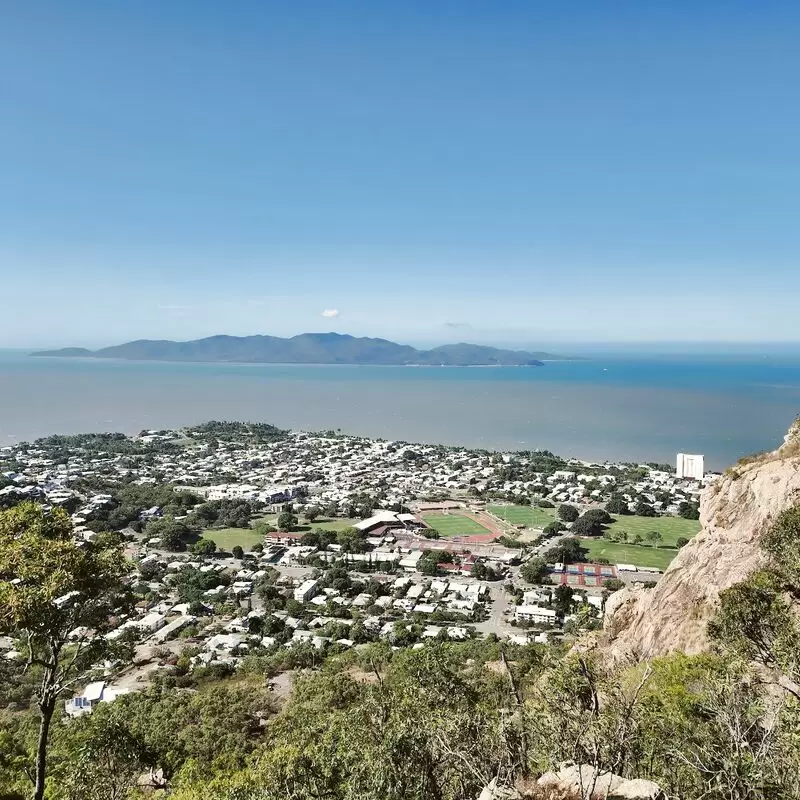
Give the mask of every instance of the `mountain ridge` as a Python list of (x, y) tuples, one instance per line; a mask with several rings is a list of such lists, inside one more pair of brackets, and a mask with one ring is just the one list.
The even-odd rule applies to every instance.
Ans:
[(552, 354), (539, 351), (512, 350), (465, 343), (448, 344), (424, 350), (378, 338), (332, 333), (306, 333), (287, 338), (259, 335), (241, 337), (218, 335), (187, 341), (141, 339), (95, 350), (73, 347), (32, 352), (33, 357), (91, 358), (115, 358), (127, 360), (151, 360), (189, 362), (382, 365), (437, 366), (542, 366), (542, 359), (555, 358)]

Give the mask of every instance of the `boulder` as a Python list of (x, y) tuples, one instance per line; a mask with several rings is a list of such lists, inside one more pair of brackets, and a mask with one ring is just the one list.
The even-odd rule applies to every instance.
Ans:
[(649, 780), (637, 779), (628, 779), (607, 771), (598, 772), (589, 765), (564, 765), (557, 773), (547, 772), (538, 779), (537, 786), (542, 789), (555, 790), (580, 800), (657, 800), (663, 797), (663, 792), (657, 784)]

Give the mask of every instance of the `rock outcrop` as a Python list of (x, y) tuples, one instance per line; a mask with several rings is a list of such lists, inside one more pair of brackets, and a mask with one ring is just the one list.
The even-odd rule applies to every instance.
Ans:
[(500, 785), (495, 778), (485, 787), (477, 800), (662, 800), (665, 796), (658, 784), (645, 779), (628, 779), (610, 772), (596, 770), (588, 765), (567, 764), (562, 764), (558, 772), (546, 772), (534, 781), (524, 781), (515, 787)]
[(577, 800), (657, 800), (665, 796), (659, 786), (651, 781), (640, 779), (627, 779), (609, 772), (598, 772), (588, 765), (565, 765), (556, 773), (546, 773), (537, 780), (538, 787), (552, 789), (565, 793), (560, 796), (573, 797)]
[(779, 450), (743, 460), (729, 470), (715, 483), (705, 489), (701, 501), (701, 532), (684, 546), (653, 589), (621, 590), (609, 599), (605, 625), (599, 644), (613, 660), (651, 658), (679, 649), (691, 655), (707, 648), (706, 625), (716, 612), (720, 592), (743, 580), (761, 565), (762, 557), (759, 547), (760, 539), (780, 512), (800, 502), (800, 419), (792, 426)]

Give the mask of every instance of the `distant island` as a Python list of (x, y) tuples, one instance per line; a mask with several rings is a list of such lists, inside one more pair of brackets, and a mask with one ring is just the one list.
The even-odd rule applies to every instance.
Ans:
[(464, 343), (440, 346), (429, 350), (421, 350), (379, 338), (358, 337), (335, 333), (305, 333), (289, 338), (260, 335), (241, 337), (220, 335), (184, 342), (165, 340), (139, 340), (96, 350), (74, 347), (31, 353), (36, 357), (92, 358), (186, 362), (221, 362), (244, 363), (369, 365), (450, 366), (542, 366), (542, 360), (557, 357), (545, 352), (518, 351)]

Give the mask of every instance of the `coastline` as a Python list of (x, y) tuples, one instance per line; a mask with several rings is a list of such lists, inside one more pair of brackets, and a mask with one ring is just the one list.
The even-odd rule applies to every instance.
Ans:
[(431, 368), (436, 369), (463, 368), (540, 368), (547, 363), (555, 363), (589, 359), (547, 359), (535, 364), (393, 364), (347, 362), (295, 362), (214, 360), (135, 358), (92, 356), (61, 356), (50, 354), (27, 353), (28, 357), (45, 360), (79, 362), (185, 364), (285, 367), (353, 367), (376, 368)]

